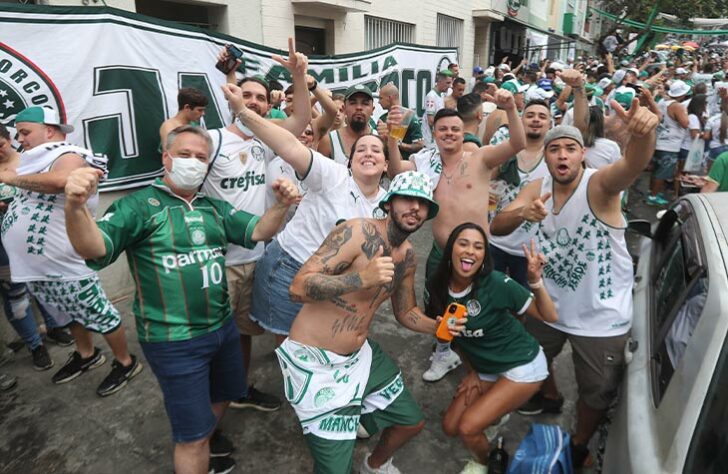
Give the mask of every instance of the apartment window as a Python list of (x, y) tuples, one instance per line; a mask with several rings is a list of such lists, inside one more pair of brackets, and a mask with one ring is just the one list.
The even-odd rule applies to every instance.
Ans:
[(444, 47), (454, 47), (458, 48), (458, 52), (462, 47), (462, 43), (464, 24), (464, 20), (441, 14), (437, 14), (437, 46)]
[(216, 30), (220, 30), (220, 25), (223, 17), (226, 11), (226, 7), (217, 5), (193, 4), (180, 1), (156, 0), (136, 0), (135, 4), (137, 13), (165, 20), (173, 21), (187, 25)]
[(371, 16), (365, 16), (366, 24), (365, 22), (367, 49), (375, 49), (396, 42), (415, 43), (415, 25)]

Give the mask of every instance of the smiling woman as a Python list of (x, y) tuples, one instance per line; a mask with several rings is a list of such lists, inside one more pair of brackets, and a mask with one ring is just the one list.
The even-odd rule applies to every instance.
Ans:
[(428, 310), (439, 316), (450, 303), (457, 303), (467, 307), (467, 321), (464, 332), (453, 339), (453, 347), (469, 364), (469, 373), (460, 384), (442, 422), (444, 432), (450, 436), (459, 436), (474, 457), (468, 464), (472, 472), (484, 472), (491, 446), (483, 432), (487, 427), (498, 424), (501, 418), (517, 408), (537, 392), (548, 375), (546, 359), (538, 343), (514, 316), (523, 314), (552, 323), (557, 317), (552, 301), (542, 285), (541, 274), (546, 257), (536, 251), (534, 242), (529, 249), (524, 246), (524, 253), (528, 263), (528, 280), (532, 293), (504, 274), (494, 271), (488, 248), (488, 240), (484, 230), (475, 223), (465, 223), (456, 227), (449, 236), (440, 265), (427, 282), (429, 294)]

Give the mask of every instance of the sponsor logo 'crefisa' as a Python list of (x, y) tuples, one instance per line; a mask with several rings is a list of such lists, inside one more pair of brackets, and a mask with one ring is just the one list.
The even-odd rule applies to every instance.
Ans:
[(25, 108), (33, 106), (47, 106), (58, 110), (62, 120), (66, 120), (66, 113), (63, 103), (55, 86), (43, 71), (38, 68), (34, 63), (19, 52), (0, 42), (0, 123), (12, 127), (17, 114)]

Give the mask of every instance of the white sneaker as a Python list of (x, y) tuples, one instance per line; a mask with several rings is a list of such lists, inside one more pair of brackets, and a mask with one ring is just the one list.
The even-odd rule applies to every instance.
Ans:
[(446, 351), (440, 352), (435, 351), (431, 358), (432, 362), (430, 368), (422, 374), (423, 380), (430, 382), (436, 382), (443, 378), (447, 373), (456, 368), (462, 363), (461, 359), (455, 352), (450, 349)]
[(359, 439), (367, 439), (371, 437), (371, 435), (364, 427), (360, 422), (357, 427), (357, 433), (356, 437)]
[(487, 467), (479, 463), (474, 460), (469, 460), (460, 474), (487, 474)]
[(484, 432), (488, 442), (492, 444), (492, 443), (496, 438), (501, 428), (508, 422), (510, 418), (510, 414), (508, 413), (501, 417), (499, 421), (495, 424), (488, 427)]
[(359, 469), (360, 474), (401, 474), (401, 471), (397, 467), (393, 465), (393, 458), (391, 458), (377, 469), (370, 467), (368, 463), (368, 460), (372, 453), (367, 453), (364, 458), (361, 465), (360, 470)]

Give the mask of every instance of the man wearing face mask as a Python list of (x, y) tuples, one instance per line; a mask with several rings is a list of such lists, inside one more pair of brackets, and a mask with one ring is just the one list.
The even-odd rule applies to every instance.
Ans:
[[(15, 171), (7, 170), (0, 172), (0, 182), (17, 188), (18, 193), (9, 206), (2, 224), (2, 239), (9, 258), (13, 282), (25, 283), (28, 289), (42, 304), (61, 327), (69, 325), (76, 347), (63, 367), (53, 375), (52, 380), (55, 384), (70, 382), (87, 371), (103, 365), (106, 359), (100, 348), (93, 346), (92, 331), (102, 334), (114, 354), (112, 370), (97, 389), (98, 396), (110, 395), (123, 388), (129, 380), (143, 369), (136, 357), (128, 352), (120, 315), (105, 295), (96, 273), (88, 267), (70, 245), (64, 231), (63, 192), (69, 173), (76, 169), (87, 167), (106, 169), (106, 157), (94, 155), (92, 151), (72, 145), (66, 141), (66, 134), (73, 132), (73, 126), (64, 123), (56, 110), (43, 107), (29, 107), (17, 114), (15, 123), (19, 141), (24, 150)], [(98, 202), (98, 194), (90, 196), (89, 205), (93, 213)]]
[(212, 472), (229, 472), (235, 464), (227, 455), (233, 450), (230, 445), (226, 453), (210, 448), (210, 439), (214, 429), (229, 403), (245, 395), (246, 387), (241, 350), (229, 303), (225, 273), (225, 250), (229, 242), (251, 248), (257, 243), (271, 238), (279, 227), (289, 206), (298, 196), (295, 185), (286, 179), (272, 183), (278, 201), (261, 217), (237, 210), (229, 203), (197, 192), (207, 172), (212, 143), (209, 134), (198, 127), (184, 126), (172, 131), (168, 136), (163, 159), (166, 174), (146, 188), (117, 200), (96, 224), (86, 206), (87, 200), (95, 191), (101, 173), (89, 168), (78, 169), (70, 175), (66, 189), (65, 215), (68, 236), (73, 246), (92, 268), (100, 269), (110, 264), (125, 250), (137, 289), (134, 311), (138, 336), (146, 358), (157, 378), (162, 390), (175, 444), (174, 461), (175, 473), (208, 473), (208, 460)]
[[(266, 175), (267, 168), (277, 154), (259, 139), (238, 119), (234, 119), (233, 123), (225, 128), (209, 131), (213, 141), (213, 153), (208, 173), (201, 190), (208, 195), (228, 202), (236, 208), (259, 216), (266, 208), (266, 190), (270, 182)], [(255, 266), (264, 253), (264, 246), (261, 242), (252, 249), (233, 244), (228, 247), (225, 259), (229, 293), (242, 348), (246, 374), (249, 374), (252, 348), (252, 337), (263, 334), (263, 329), (249, 318)], [(289, 58), (285, 60), (277, 55), (273, 57), (292, 74), (294, 90), (293, 105), (294, 112), (287, 118), (276, 123), (296, 135), (301, 134), (311, 120), (311, 109), (309, 99), (309, 89), (306, 82), (307, 60), (305, 56), (295, 52), (293, 41), (289, 40)], [(244, 102), (248, 108), (263, 118), (268, 112), (269, 94), (268, 84), (262, 79), (255, 77), (245, 77), (239, 85)], [(260, 391), (250, 385), (247, 396), (231, 403), (232, 408), (252, 408), (263, 411), (273, 411), (280, 408), (281, 402), (277, 397)], [(318, 88), (314, 82), (312, 89)]]

